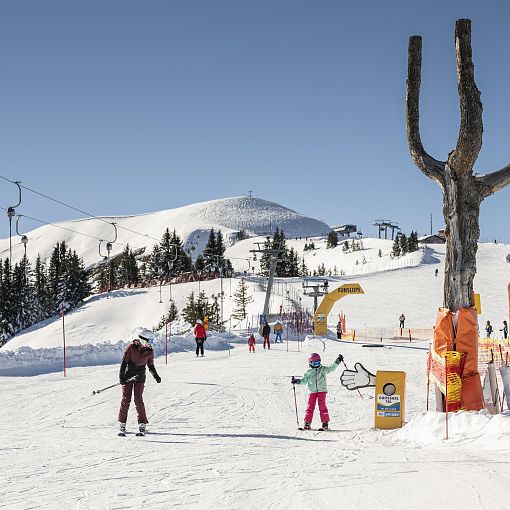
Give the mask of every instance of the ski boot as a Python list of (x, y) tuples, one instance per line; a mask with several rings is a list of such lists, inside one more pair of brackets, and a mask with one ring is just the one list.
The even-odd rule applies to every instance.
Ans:
[(125, 437), (126, 435), (126, 423), (120, 423), (119, 421), (119, 429), (118, 436)]
[(144, 436), (145, 434), (146, 428), (146, 424), (144, 423), (140, 423), (138, 424), (139, 428), (139, 432), (135, 435), (138, 436)]
[(305, 422), (304, 425), (303, 430), (311, 430), (311, 423)]
[(328, 422), (324, 422), (323, 421), (322, 426), (319, 430), (328, 430), (329, 428)]

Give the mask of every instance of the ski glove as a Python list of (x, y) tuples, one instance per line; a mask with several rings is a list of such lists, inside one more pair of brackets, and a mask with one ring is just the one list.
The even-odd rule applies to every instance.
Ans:
[(295, 376), (292, 376), (291, 381), (292, 384), (300, 384), (301, 380), (302, 379), (296, 378), (293, 377)]
[(336, 360), (335, 361), (335, 362), (337, 365), (341, 363), (342, 362), (344, 358), (343, 359), (343, 355), (339, 354)]
[(151, 365), (147, 367), (149, 368), (149, 370), (158, 384), (159, 383), (161, 382), (161, 379), (156, 370), (154, 366), (155, 365)]
[(127, 366), (127, 363), (123, 362), (122, 361), (119, 373), (119, 381), (121, 385), (127, 384), (126, 383), (126, 379), (125, 375)]

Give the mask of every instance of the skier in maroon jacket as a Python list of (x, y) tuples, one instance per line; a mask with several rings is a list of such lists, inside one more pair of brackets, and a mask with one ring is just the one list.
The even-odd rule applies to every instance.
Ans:
[(143, 400), (143, 394), (146, 377), (145, 367), (147, 366), (157, 383), (161, 383), (161, 379), (154, 366), (154, 354), (152, 345), (154, 336), (153, 332), (147, 329), (142, 329), (139, 333), (135, 335), (133, 341), (125, 350), (120, 369), (119, 378), (122, 388), (122, 398), (118, 418), (120, 431), (118, 435), (125, 435), (128, 412), (132, 396), (134, 389), (134, 400), (138, 417), (139, 434), (143, 435), (148, 421)]

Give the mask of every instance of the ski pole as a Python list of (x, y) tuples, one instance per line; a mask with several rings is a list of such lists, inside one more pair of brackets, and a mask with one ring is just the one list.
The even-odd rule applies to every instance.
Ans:
[[(361, 399), (362, 398), (363, 400), (363, 397), (359, 389), (360, 388), (356, 388), (358, 393)], [(345, 362), (346, 361), (341, 360), (343, 361), (343, 364), (346, 370), (348, 370), (348, 368)]]
[(120, 382), (104, 388), (98, 390), (94, 390), (93, 393), (93, 394), (97, 394), (104, 391), (123, 384), (127, 383), (131, 383), (136, 381), (138, 377), (137, 376), (133, 376), (124, 383), (122, 383)]
[(299, 427), (299, 420), (298, 415), (297, 402), (296, 393), (295, 384), (293, 384), (294, 399), (295, 403), (296, 418), (297, 424), (298, 429)]

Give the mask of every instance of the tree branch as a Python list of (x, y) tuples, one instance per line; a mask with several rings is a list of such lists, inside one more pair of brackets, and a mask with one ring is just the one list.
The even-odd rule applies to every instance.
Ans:
[(449, 162), (455, 172), (466, 173), (471, 173), (474, 164), (481, 148), (483, 128), (482, 117), (482, 105), (479, 92), (474, 79), (474, 66), (472, 60), (471, 37), (471, 21), (467, 19), (459, 19), (456, 23), (455, 37), (458, 83), (458, 92), (460, 100), (460, 113), (461, 117), (459, 134), (455, 151), (451, 155)]
[(419, 102), (421, 79), (422, 45), (422, 41), (421, 36), (411, 36), (409, 40), (408, 59), (408, 76), (406, 84), (406, 117), (407, 139), (410, 152), (412, 157), (416, 164), (425, 175), (439, 183), (443, 188), (444, 167), (445, 163), (439, 161), (430, 156), (424, 149), (421, 140), (419, 125)]
[(481, 192), (484, 197), (486, 197), (500, 190), (509, 184), (510, 184), (510, 164), (503, 168), (498, 171), (488, 174), (475, 177), (475, 182), (482, 188)]

